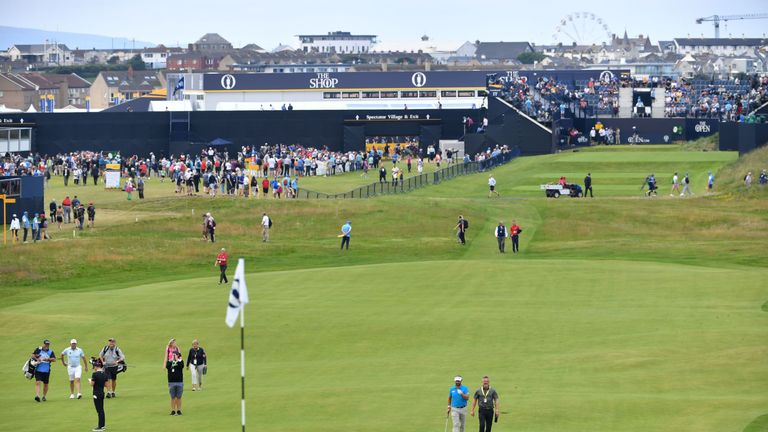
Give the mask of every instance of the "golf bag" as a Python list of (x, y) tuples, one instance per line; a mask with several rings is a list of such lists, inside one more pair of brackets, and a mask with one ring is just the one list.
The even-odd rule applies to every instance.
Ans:
[(22, 371), (26, 379), (32, 379), (34, 376), (38, 362), (31, 358), (24, 363), (24, 364), (22, 368)]

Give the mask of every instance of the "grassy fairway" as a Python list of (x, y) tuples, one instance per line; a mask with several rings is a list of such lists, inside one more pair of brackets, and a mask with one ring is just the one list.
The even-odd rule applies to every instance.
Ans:
[[(27, 430), (31, 411), (37, 421), (69, 429), (87, 429), (96, 423), (91, 401), (69, 401), (64, 366), (54, 366), (49, 402), (35, 404), (32, 384), (22, 378), (19, 369), (27, 353), (48, 336), (58, 354), (74, 336), (90, 355), (115, 335), (132, 368), (120, 378), (119, 399), (107, 402), (107, 423), (111, 431), (175, 429), (230, 430), (239, 428), (239, 332), (223, 324), (228, 287), (216, 285), (215, 253), (221, 246), (246, 259), (252, 303), (247, 310), (249, 430), (284, 431), (437, 431), (443, 429), (445, 402), (452, 375), (463, 374), (472, 390), (487, 373), (503, 398), (499, 430), (542, 431), (758, 431), (768, 415), (766, 340), (768, 201), (729, 194), (689, 199), (641, 199), (635, 189), (648, 173), (692, 172), (695, 192), (701, 192), (707, 169), (716, 170), (735, 159), (734, 153), (682, 153), (672, 146), (572, 153), (520, 159), (495, 171), (503, 198), (487, 199), (486, 174), (469, 176), (404, 195), (364, 200), (282, 201), (175, 197), (169, 184), (148, 183), (148, 200), (127, 202), (123, 194), (88, 187), (76, 189), (81, 198), (98, 202), (97, 229), (71, 240), (71, 227), (48, 243), (0, 248), (0, 342), (10, 352), (0, 371), (6, 389), (0, 396), (0, 430)], [(187, 374), (183, 418), (171, 417), (161, 357), (168, 338), (176, 337), (185, 349), (197, 337), (212, 359), (205, 391), (193, 394)], [(544, 199), (537, 184), (562, 174), (578, 179), (591, 170), (598, 199)], [(522, 255), (498, 254), (492, 232), (498, 220), (522, 224)], [(199, 215), (207, 210), (217, 216), (219, 241), (214, 245), (198, 240)], [(468, 246), (457, 246), (451, 229), (460, 212), (471, 221)], [(340, 253), (335, 235), (345, 219), (353, 220), (352, 250)], [(262, 244), (257, 226), (263, 210), (275, 219), (271, 243)], [(49, 191), (58, 199), (75, 189), (54, 184)]]

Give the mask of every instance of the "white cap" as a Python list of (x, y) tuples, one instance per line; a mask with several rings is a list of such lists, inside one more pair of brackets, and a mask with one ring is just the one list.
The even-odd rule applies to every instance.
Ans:
[(462, 376), (457, 375), (456, 377), (455, 375), (454, 381), (463, 381), (463, 380)]
[(77, 344), (77, 340), (75, 339), (71, 339), (70, 343), (73, 344)]

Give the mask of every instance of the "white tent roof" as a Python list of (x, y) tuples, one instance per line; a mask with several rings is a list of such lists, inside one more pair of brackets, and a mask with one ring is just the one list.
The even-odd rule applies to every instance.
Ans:
[(34, 104), (30, 104), (30, 107), (25, 111), (28, 112), (37, 112), (36, 108), (35, 108)]

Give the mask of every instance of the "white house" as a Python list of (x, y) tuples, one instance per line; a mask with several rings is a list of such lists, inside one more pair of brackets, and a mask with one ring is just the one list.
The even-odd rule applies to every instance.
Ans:
[(377, 35), (353, 35), (349, 32), (338, 31), (334, 32), (330, 32), (326, 35), (297, 35), (300, 41), (300, 49), (307, 53), (313, 51), (326, 53), (330, 52), (341, 53), (367, 53), (372, 51), (373, 47), (377, 42)]
[(768, 47), (768, 39), (764, 38), (676, 38), (674, 41), (677, 54), (709, 54), (721, 56), (737, 56), (756, 57), (755, 51), (764, 48)]

